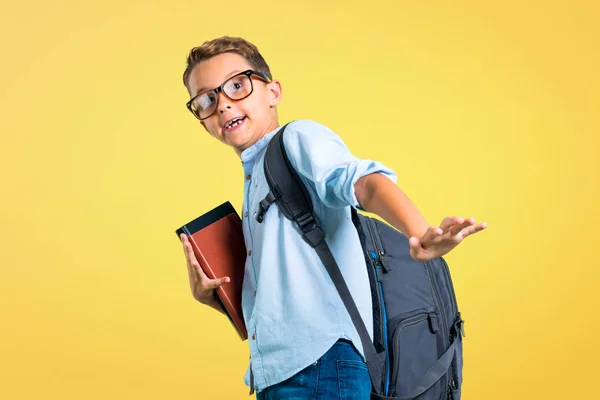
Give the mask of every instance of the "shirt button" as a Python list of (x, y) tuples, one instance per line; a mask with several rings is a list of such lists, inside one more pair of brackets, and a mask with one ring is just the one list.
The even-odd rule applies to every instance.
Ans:
[(254, 339), (255, 341), (255, 334), (253, 333), (251, 337), (253, 341)]
[(251, 175), (249, 174), (247, 175), (246, 176), (246, 180), (250, 180), (251, 179)]
[(248, 252), (248, 256), (251, 256), (252, 252), (250, 249)]
[(244, 217), (247, 217), (248, 216), (248, 212), (247, 211), (244, 213)]
[(256, 293), (258, 292), (254, 291), (254, 295), (256, 298)]

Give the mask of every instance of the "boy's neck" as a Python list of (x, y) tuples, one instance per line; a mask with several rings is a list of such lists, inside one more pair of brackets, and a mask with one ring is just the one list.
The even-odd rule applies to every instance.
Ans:
[(245, 148), (244, 149), (234, 148), (236, 155), (241, 158), (242, 153), (247, 149), (253, 146), (265, 136), (270, 133), (276, 129), (280, 127), (278, 120), (279, 119), (275, 119), (270, 122), (270, 123), (266, 129), (252, 142)]

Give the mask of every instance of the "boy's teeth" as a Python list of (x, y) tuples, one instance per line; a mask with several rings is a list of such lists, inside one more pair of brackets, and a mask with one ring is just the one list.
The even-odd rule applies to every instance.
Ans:
[(239, 118), (241, 119), (237, 119), (235, 122), (229, 123), (227, 127), (230, 128), (234, 127), (234, 126), (238, 125), (242, 122), (243, 118)]

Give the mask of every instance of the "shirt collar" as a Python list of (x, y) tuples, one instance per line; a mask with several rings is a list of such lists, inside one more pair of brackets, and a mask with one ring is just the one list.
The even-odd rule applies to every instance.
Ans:
[(270, 132), (266, 134), (255, 143), (251, 146), (244, 150), (241, 154), (241, 160), (243, 164), (250, 161), (254, 158), (264, 150), (272, 138), (281, 127), (279, 126)]

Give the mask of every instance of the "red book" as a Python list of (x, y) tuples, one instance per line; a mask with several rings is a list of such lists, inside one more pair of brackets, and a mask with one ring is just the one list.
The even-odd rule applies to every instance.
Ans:
[(176, 233), (178, 238), (182, 232), (187, 235), (199, 264), (206, 275), (211, 279), (216, 279), (226, 276), (230, 277), (230, 282), (219, 287), (216, 291), (217, 296), (222, 306), (241, 339), (247, 340), (247, 331), (245, 326), (241, 304), (242, 285), (244, 276), (246, 256), (246, 250), (242, 227), (242, 221), (230, 202), (226, 202), (177, 229)]

